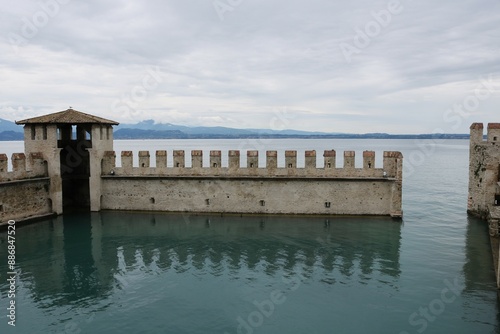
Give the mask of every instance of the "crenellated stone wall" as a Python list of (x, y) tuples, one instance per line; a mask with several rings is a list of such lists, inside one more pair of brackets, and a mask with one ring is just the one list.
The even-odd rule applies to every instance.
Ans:
[(102, 167), (101, 209), (120, 210), (142, 210), (184, 212), (297, 214), (354, 215), (389, 215), (395, 217), (402, 217), (402, 168), (403, 158), (400, 152), (384, 151), (382, 168), (375, 168), (375, 151), (363, 151), (363, 166), (358, 169), (355, 165), (355, 151), (344, 151), (344, 168), (336, 168), (336, 151), (330, 150), (323, 152), (324, 163), (319, 167), (316, 166), (316, 151), (305, 151), (305, 164), (303, 168), (297, 168), (297, 151), (289, 150), (284, 152), (285, 167), (277, 167), (278, 155), (277, 151), (266, 151), (266, 166), (259, 166), (259, 151), (247, 151), (247, 165), (243, 168), (240, 163), (241, 152), (233, 149), (228, 152), (228, 164), (222, 168), (221, 151), (213, 150), (209, 152), (209, 166), (203, 166), (203, 151), (195, 150), (191, 152), (191, 167), (185, 167), (185, 151), (175, 149), (172, 153), (173, 167), (167, 167), (167, 151), (159, 151), (155, 153), (156, 167), (150, 167), (150, 155), (148, 151), (140, 151), (138, 157), (139, 167), (134, 167), (132, 151), (121, 151), (121, 167), (116, 166), (116, 152), (106, 151), (103, 156)]
[(344, 168), (336, 168), (336, 151), (328, 150), (323, 153), (324, 162), (321, 167), (316, 166), (316, 151), (305, 151), (305, 165), (302, 169), (297, 167), (297, 151), (290, 150), (284, 151), (285, 167), (278, 167), (278, 151), (266, 151), (266, 166), (259, 166), (259, 151), (250, 150), (246, 152), (247, 158), (246, 168), (241, 166), (240, 151), (236, 150), (228, 150), (228, 165), (222, 168), (222, 152), (215, 150), (209, 151), (209, 165), (203, 165), (203, 150), (191, 150), (191, 167), (185, 167), (185, 150), (173, 150), (173, 167), (167, 167), (167, 152), (162, 150), (155, 153), (156, 167), (150, 167), (151, 157), (149, 151), (139, 151), (138, 156), (139, 167), (134, 167), (134, 156), (132, 151), (124, 151), (120, 152), (121, 168), (116, 165), (117, 156), (115, 151), (106, 151), (103, 156), (102, 165), (102, 175), (127, 176), (165, 175), (172, 176), (265, 176), (306, 176), (338, 178), (401, 178), (402, 153), (390, 151), (384, 151), (383, 167), (375, 168), (375, 151), (363, 151), (363, 164), (359, 169), (355, 165), (355, 151), (344, 151)]
[[(91, 177), (98, 180), (90, 184), (91, 211), (108, 210), (145, 210), (175, 212), (294, 214), (351, 215), (388, 215), (395, 217), (402, 217), (402, 168), (403, 158), (400, 152), (383, 152), (383, 166), (375, 167), (375, 151), (363, 151), (363, 164), (359, 167), (355, 165), (356, 152), (345, 151), (343, 167), (336, 167), (336, 154), (334, 150), (323, 151), (323, 163), (317, 164), (317, 151), (309, 150), (304, 152), (304, 167), (297, 167), (297, 151), (289, 150), (283, 152), (284, 167), (278, 167), (278, 151), (266, 151), (265, 166), (259, 165), (259, 151), (246, 151), (230, 150), (227, 154), (227, 163), (223, 166), (222, 152), (218, 150), (207, 151), (191, 150), (191, 167), (185, 167), (186, 155), (184, 150), (172, 151), (172, 164), (168, 164), (168, 152), (164, 150), (155, 151), (153, 158), (149, 151), (139, 151), (136, 157), (131, 151), (120, 152), (121, 167), (117, 167), (115, 151), (99, 151), (96, 157), (102, 156), (101, 160), (92, 160), (100, 174), (96, 175), (91, 172)], [(7, 171), (8, 158), (0, 153), (0, 217), (2, 222), (12, 219), (23, 219), (60, 212), (54, 208), (54, 194), (50, 192), (59, 179), (57, 170), (52, 176), (45, 156), (41, 153), (30, 153), (27, 159), (23, 153), (17, 153), (12, 156), (13, 171)], [(241, 165), (242, 154), (246, 154), (246, 166)], [(204, 164), (204, 153), (209, 155), (208, 164)], [(138, 167), (134, 167), (134, 159), (138, 159)], [(155, 167), (151, 166), (151, 159), (155, 159)]]
[(8, 157), (4, 154), (0, 154), (0, 223), (4, 223), (11, 219), (17, 220), (46, 215), (52, 213), (52, 203), (49, 192), (50, 184), (50, 180), (48, 176), (47, 164), (42, 154), (38, 153), (30, 153), (27, 159), (24, 153), (14, 153), (12, 156), (12, 162), (13, 170), (8, 172)]
[[(113, 151), (113, 127), (117, 122), (70, 109), (15, 122), (24, 126), (24, 139), (25, 153), (17, 153), (12, 156), (13, 171), (7, 171), (8, 158), (0, 153), (0, 220), (23, 219), (50, 213), (59, 214), (73, 210), (99, 211), (103, 209), (206, 212), (211, 213), (239, 213), (354, 215), (379, 215), (402, 216), (402, 170), (403, 158), (400, 152), (383, 152), (383, 166), (375, 167), (375, 151), (362, 152), (363, 165), (356, 166), (356, 151), (343, 151), (343, 166), (337, 166), (335, 149), (322, 152), (324, 162), (317, 164), (317, 151), (309, 150), (304, 152), (304, 167), (298, 167), (297, 150), (287, 150), (280, 161), (278, 151), (266, 151), (264, 167), (259, 164), (259, 151), (251, 150), (243, 152), (230, 150), (225, 158), (220, 150), (205, 151), (191, 150), (190, 165), (184, 150), (164, 151), (139, 151), (136, 158), (131, 150), (120, 152), (121, 166), (116, 165), (117, 154)], [(246, 165), (241, 163), (246, 153)], [(204, 160), (204, 154), (209, 154), (208, 159)]]
[(41, 153), (31, 153), (27, 159), (24, 153), (13, 153), (11, 157), (13, 170), (9, 172), (8, 169), (8, 157), (4, 154), (0, 154), (0, 182), (4, 182), (17, 180), (21, 180), (48, 176), (47, 165), (46, 161)]

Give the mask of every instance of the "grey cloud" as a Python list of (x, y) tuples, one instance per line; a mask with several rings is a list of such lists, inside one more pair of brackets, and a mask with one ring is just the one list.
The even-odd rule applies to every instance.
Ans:
[[(380, 32), (369, 38), (369, 46), (359, 47), (349, 63), (339, 46), (343, 43), (353, 46), (357, 31), (377, 23), (374, 14), (386, 12), (390, 2), (361, 0), (346, 2), (323, 0), (303, 1), (265, 0), (219, 1), (232, 7), (221, 20), (212, 0), (134, 2), (121, 0), (61, 2), (59, 11), (21, 46), (12, 45), (12, 34), (22, 35), (23, 24), (43, 9), (38, 1), (20, 0), (7, 7), (0, 15), (0, 76), (4, 79), (0, 86), (0, 117), (12, 119), (12, 113), (30, 111), (35, 115), (62, 109), (69, 103), (82, 110), (129, 123), (131, 116), (114, 113), (112, 104), (140, 84), (148, 68), (159, 66), (162, 72), (161, 82), (138, 105), (141, 116), (163, 122), (208, 120), (233, 123), (255, 128), (270, 126), (267, 112), (280, 105), (297, 112), (295, 125), (298, 129), (307, 126), (307, 130), (334, 131), (331, 125), (341, 121), (344, 130), (356, 131), (361, 124), (385, 132), (398, 132), (406, 127), (411, 131), (427, 132), (441, 125), (445, 107), (464, 99), (483, 77), (493, 73), (500, 87), (499, 2), (494, 0), (460, 1), (400, 0), (401, 12), (392, 16), (386, 27), (379, 24)], [(493, 117), (495, 104), (500, 98), (497, 92), (481, 104), (481, 115)], [(414, 115), (425, 114), (432, 124)], [(470, 120), (464, 121), (461, 131), (466, 131)], [(44, 4), (63, 0), (40, 0)]]

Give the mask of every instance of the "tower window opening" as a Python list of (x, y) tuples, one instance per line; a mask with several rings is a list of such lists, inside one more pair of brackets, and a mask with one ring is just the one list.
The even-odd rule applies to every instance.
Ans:
[(43, 127), (43, 140), (47, 140), (47, 127), (45, 124)]
[(260, 200), (260, 206), (265, 206), (265, 201), (264, 200)]
[(34, 125), (32, 125), (31, 128), (31, 140), (35, 140), (36, 138), (36, 129)]
[(331, 206), (331, 202), (325, 202), (325, 208), (330, 208)]
[(290, 162), (288, 165), (288, 168), (292, 168), (293, 166), (292, 162), (291, 164)]
[(371, 168), (372, 165), (371, 162), (368, 162), (368, 168)]

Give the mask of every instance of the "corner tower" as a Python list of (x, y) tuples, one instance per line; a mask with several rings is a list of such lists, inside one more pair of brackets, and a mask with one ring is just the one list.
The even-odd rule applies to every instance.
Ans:
[(15, 122), (24, 125), (24, 136), (25, 152), (28, 157), (33, 153), (41, 153), (46, 162), (50, 179), (50, 195), (54, 212), (60, 214), (71, 208), (83, 208), (95, 211), (100, 211), (101, 181), (101, 162), (105, 151), (113, 151), (113, 125), (119, 125), (117, 122), (80, 112), (70, 108), (63, 111)]
[(489, 123), (487, 129), (487, 139), (483, 140), (483, 123), (473, 123), (470, 128), (470, 145), (469, 168), (468, 204), (467, 211), (490, 221), (490, 232), (494, 235), (498, 235), (498, 222), (500, 218), (500, 123)]

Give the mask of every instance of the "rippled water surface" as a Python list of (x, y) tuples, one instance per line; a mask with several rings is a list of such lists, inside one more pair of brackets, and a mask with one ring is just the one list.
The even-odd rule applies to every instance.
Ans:
[[(317, 149), (356, 150), (359, 157), (363, 150), (376, 150), (380, 164), (382, 150), (401, 150), (405, 156), (404, 205), (404, 221), (400, 222), (385, 218), (361, 217), (321, 217), (184, 215), (114, 212), (68, 215), (18, 228), (16, 250), (19, 277), (17, 288), (17, 320), (15, 329), (7, 325), (7, 244), (5, 231), (0, 234), (0, 333), (278, 333), (497, 333), (499, 321), (497, 296), (486, 224), (466, 215), (468, 159), (468, 141), (447, 141), (437, 144), (431, 141), (395, 140), (274, 140), (258, 143), (261, 149)], [(239, 141), (116, 141), (116, 150), (163, 149), (245, 149)]]

